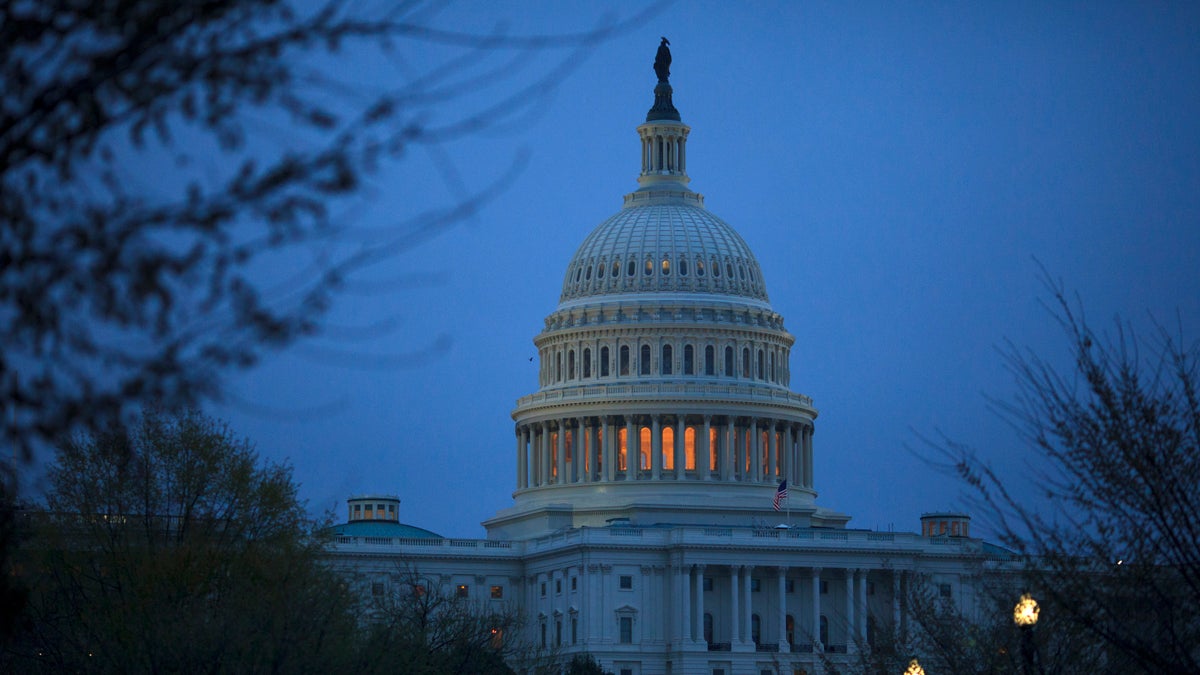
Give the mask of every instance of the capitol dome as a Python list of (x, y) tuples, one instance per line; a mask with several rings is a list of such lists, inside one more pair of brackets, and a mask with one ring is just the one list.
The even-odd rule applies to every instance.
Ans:
[(766, 304), (768, 297), (758, 262), (741, 236), (729, 224), (707, 211), (697, 193), (679, 191), (675, 194), (633, 193), (627, 196), (625, 208), (599, 225), (588, 235), (568, 265), (560, 299), (560, 308), (609, 295), (654, 292), (704, 293), (725, 296), (736, 296)]
[(705, 209), (703, 196), (688, 188), (686, 143), (690, 130), (672, 103), (672, 88), (661, 71), (652, 108), (638, 128), (641, 167), (637, 189), (625, 196), (621, 210), (591, 230), (568, 263), (558, 303), (534, 341), (539, 358), (538, 391), (520, 398), (514, 411), (517, 471), (514, 505), (486, 523), (491, 538), (518, 538), (563, 527), (607, 527), (616, 523), (745, 525), (771, 517), (775, 492), (786, 489), (790, 521), (803, 526), (843, 527), (848, 517), (816, 506), (813, 476), (812, 437), (817, 412), (808, 396), (791, 391), (790, 355), (795, 339), (784, 327), (783, 317), (772, 309), (759, 263), (735, 228)]

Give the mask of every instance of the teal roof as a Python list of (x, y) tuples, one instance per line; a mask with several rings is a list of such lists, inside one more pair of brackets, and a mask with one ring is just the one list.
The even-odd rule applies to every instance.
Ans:
[(336, 525), (331, 528), (334, 535), (343, 536), (376, 537), (425, 538), (431, 538), (442, 539), (442, 536), (425, 529), (393, 521), (373, 520), (362, 520)]

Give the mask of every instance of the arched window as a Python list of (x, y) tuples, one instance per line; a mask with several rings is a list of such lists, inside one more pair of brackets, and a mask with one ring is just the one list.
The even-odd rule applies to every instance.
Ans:
[(632, 277), (636, 274), (636, 260), (630, 259), (627, 265), (627, 276)]
[(628, 436), (626, 428), (619, 428), (617, 436), (617, 470), (623, 472), (627, 470)]
[(602, 262), (597, 264), (597, 279), (603, 279), (605, 275), (606, 267), (605, 263)]
[(713, 643), (713, 617), (711, 613), (705, 612), (703, 620), (703, 637), (706, 643)]
[(615, 279), (619, 276), (620, 272), (620, 261), (614, 260), (612, 264), (611, 277)]
[(661, 430), (662, 440), (662, 460), (664, 470), (673, 471), (675, 467), (674, 456), (675, 458), (675, 431), (673, 427), (668, 425)]
[(683, 371), (685, 375), (690, 375), (694, 374), (694, 347), (691, 345), (685, 345), (683, 365)]
[(828, 650), (829, 644), (829, 626), (827, 617), (824, 615), (820, 615), (819, 620), (819, 640), (822, 646), (823, 650)]
[(649, 375), (651, 371), (651, 351), (649, 345), (642, 345), (640, 352), (639, 371), (640, 375)]
[(764, 353), (762, 349), (757, 350), (757, 370), (755, 374), (758, 379), (765, 379), (764, 357)]
[(748, 378), (752, 377), (751, 369), (750, 352), (749, 348), (743, 348), (742, 361), (742, 371), (741, 376), (744, 378)]
[(619, 375), (626, 376), (630, 374), (630, 351), (628, 346), (621, 346), (619, 354)]
[(663, 345), (661, 351), (661, 374), (666, 375), (672, 374), (673, 356), (673, 351), (671, 345)]
[(693, 427), (687, 427), (685, 431), (684, 447), (685, 451), (685, 471), (695, 471), (696, 467), (696, 429)]
[(718, 467), (718, 451), (719, 447), (718, 442), (718, 430), (714, 427), (710, 427), (709, 434), (709, 471), (716, 471)]
[(679, 265), (679, 272), (680, 276), (687, 276), (688, 272), (688, 264), (686, 260), (680, 258)]
[(650, 470), (650, 455), (652, 439), (651, 429), (648, 427), (642, 427), (639, 434), (639, 468), (642, 470)]
[(733, 347), (727, 346), (724, 352), (724, 375), (727, 377), (734, 377), (734, 356)]
[(715, 351), (713, 346), (710, 345), (705, 347), (705, 375), (712, 376), (715, 374)]
[(653, 274), (654, 266), (653, 261), (649, 259), (645, 260), (644, 272), (644, 276), (650, 276)]
[(610, 369), (609, 362), (610, 352), (608, 346), (602, 346), (600, 353), (600, 377), (608, 377)]
[(671, 273), (671, 264), (669, 258), (665, 257), (661, 261), (661, 271), (664, 276), (669, 276)]
[(562, 356), (561, 352), (556, 352), (555, 379), (557, 381), (561, 381), (562, 377)]
[(721, 267), (718, 261), (714, 258), (712, 261), (712, 273), (715, 278), (719, 278), (721, 275)]
[(591, 352), (590, 348), (585, 348), (583, 351), (582, 376), (584, 378), (590, 378), (592, 374), (592, 367)]
[(769, 378), (772, 382), (776, 381), (775, 356), (774, 350), (769, 355)]
[(571, 380), (575, 379), (575, 365), (576, 363), (575, 352), (573, 349), (568, 351), (568, 380)]
[(703, 260), (697, 259), (696, 264), (696, 276), (701, 277), (705, 276), (705, 265)]
[(751, 621), (751, 635), (753, 643), (757, 646), (760, 642), (761, 634), (761, 620), (758, 614), (752, 614)]

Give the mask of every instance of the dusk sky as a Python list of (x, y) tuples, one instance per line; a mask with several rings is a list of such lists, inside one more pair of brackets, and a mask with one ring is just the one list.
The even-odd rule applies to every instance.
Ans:
[[(313, 511), (342, 507), (352, 493), (391, 493), (401, 497), (401, 520), (449, 536), (484, 536), (481, 522), (510, 505), (516, 470), (512, 412), (516, 398), (536, 391), (538, 366), (532, 340), (556, 306), (567, 263), (588, 232), (619, 209), (639, 170), (638, 125), (653, 101), (652, 60), (661, 35), (671, 39), (674, 103), (689, 126), (688, 173), (711, 211), (735, 227), (758, 257), (772, 304), (793, 336), (791, 390), (811, 396), (819, 413), (814, 441), (817, 504), (852, 515), (851, 527), (916, 531), (921, 512), (966, 507), (961, 486), (923, 460), (923, 437), (944, 436), (969, 445), (1016, 482), (1035, 461), (987, 401), (1009, 399), (1017, 390), (997, 351), (1008, 341), (1070, 368), (1062, 332), (1045, 307), (1038, 263), (1080, 298), (1093, 325), (1110, 333), (1119, 314), (1149, 338), (1157, 323), (1190, 341), (1200, 335), (1200, 3), (780, 3), (678, 2), (586, 52), (586, 59), (494, 128), (437, 147), (417, 148), (373, 180), (367, 200), (349, 217), (364, 229), (404, 222), (427, 209), (448, 205), (502, 177), (521, 156), (527, 158), (514, 179), (477, 214), (369, 271), (329, 316), (331, 331), (229, 381), (231, 400), (211, 410), (254, 441), (264, 457), (289, 460)], [(467, 116), (542, 78), (572, 51), (554, 48), (530, 60), (484, 50), (459, 63), (454, 47), (401, 43), (392, 63), (369, 62), (345, 77), (371, 83), (467, 68), (486, 75), (429, 125)], [(584, 2), (506, 3), (452, 3), (426, 17), (432, 26), (453, 31), (531, 35), (579, 32), (641, 11), (645, 5)]]

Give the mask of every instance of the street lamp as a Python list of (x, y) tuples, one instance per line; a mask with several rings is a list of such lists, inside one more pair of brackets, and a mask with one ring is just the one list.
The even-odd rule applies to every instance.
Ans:
[(1037, 660), (1036, 645), (1033, 638), (1033, 630), (1038, 620), (1040, 609), (1037, 603), (1029, 593), (1024, 593), (1014, 608), (1013, 615), (1014, 624), (1021, 629), (1022, 635), (1021, 649), (1024, 665), (1024, 672), (1028, 675), (1042, 671), (1038, 662), (1035, 672), (1035, 664)]
[(925, 675), (925, 671), (919, 663), (917, 659), (913, 657), (903, 675)]

